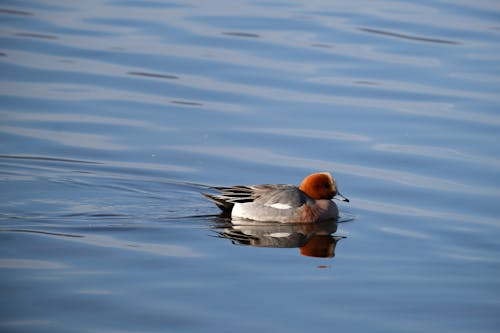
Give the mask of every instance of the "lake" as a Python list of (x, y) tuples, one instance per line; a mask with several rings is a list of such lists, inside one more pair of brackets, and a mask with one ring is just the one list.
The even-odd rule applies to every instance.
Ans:
[[(367, 332), (496, 332), (500, 331), (500, 4), (494, 1), (182, 1), (62, 1), (3, 0), (0, 5), (0, 310), (1, 332), (287, 332), (322, 331)], [(299, 184), (307, 174), (318, 171), (331, 171), (348, 203), (339, 202), (340, 220), (316, 225), (236, 225), (218, 215), (218, 209), (201, 195), (211, 186), (274, 183)]]

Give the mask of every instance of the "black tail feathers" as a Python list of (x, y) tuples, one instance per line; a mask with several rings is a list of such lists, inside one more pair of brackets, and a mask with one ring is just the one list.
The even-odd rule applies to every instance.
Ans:
[(235, 203), (229, 202), (220, 196), (204, 193), (201, 194), (217, 205), (218, 208), (222, 210), (222, 215), (227, 216), (225, 215), (229, 216), (231, 215), (231, 211)]

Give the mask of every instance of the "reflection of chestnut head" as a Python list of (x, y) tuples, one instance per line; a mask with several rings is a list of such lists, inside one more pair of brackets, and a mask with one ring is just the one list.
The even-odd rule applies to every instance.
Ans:
[(305, 256), (324, 258), (331, 258), (335, 256), (335, 252), (336, 244), (342, 237), (335, 237), (329, 234), (327, 235), (317, 235), (311, 238), (305, 245), (300, 248), (300, 253)]

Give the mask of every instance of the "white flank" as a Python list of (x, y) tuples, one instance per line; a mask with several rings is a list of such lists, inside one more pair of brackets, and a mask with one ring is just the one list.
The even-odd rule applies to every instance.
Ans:
[(265, 206), (269, 206), (277, 209), (288, 209), (292, 208), (289, 204), (279, 203), (274, 203), (276, 204), (267, 205)]
[(233, 216), (240, 217), (244, 217), (243, 211), (242, 208), (242, 204), (240, 203), (235, 203), (232, 209), (232, 211), (231, 215)]

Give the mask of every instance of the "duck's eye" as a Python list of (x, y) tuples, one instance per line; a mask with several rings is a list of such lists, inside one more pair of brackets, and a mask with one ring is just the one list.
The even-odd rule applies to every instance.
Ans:
[(331, 186), (327, 183), (323, 185), (325, 186), (324, 187), (327, 189), (331, 188), (329, 187)]

